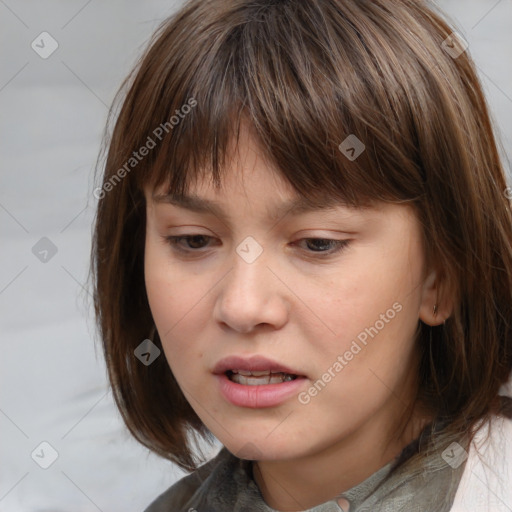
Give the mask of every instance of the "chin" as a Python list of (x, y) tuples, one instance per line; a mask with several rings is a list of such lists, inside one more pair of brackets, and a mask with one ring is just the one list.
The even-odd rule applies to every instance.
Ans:
[(236, 439), (230, 438), (225, 440), (225, 442), (221, 441), (224, 446), (234, 455), (240, 459), (261, 461), (266, 460), (283, 460), (292, 459), (300, 456), (301, 454), (297, 452), (297, 443), (290, 444), (290, 440), (282, 439), (277, 437), (272, 440), (264, 436), (260, 439), (256, 436), (249, 436), (245, 439)]

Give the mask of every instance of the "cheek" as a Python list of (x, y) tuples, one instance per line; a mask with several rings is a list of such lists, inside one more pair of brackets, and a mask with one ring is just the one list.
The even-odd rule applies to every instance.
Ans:
[[(146, 240), (145, 259), (145, 285), (151, 312), (164, 347), (166, 345), (168, 336), (173, 332), (175, 326), (180, 318), (184, 316), (188, 304), (187, 295), (187, 289), (169, 263), (169, 260), (165, 258), (164, 251), (150, 237)], [(180, 290), (179, 296), (175, 291)]]
[(208, 292), (211, 287), (201, 276), (194, 276), (186, 273), (176, 265), (172, 264), (170, 259), (166, 254), (166, 248), (148, 240), (146, 245), (145, 256), (145, 285), (151, 312), (160, 337), (165, 355), (174, 374), (179, 379), (180, 369), (191, 367), (190, 362), (201, 356), (200, 347), (192, 341), (201, 339), (200, 333), (205, 330), (205, 322), (211, 317), (206, 312), (206, 308), (210, 307), (208, 303)]
[(406, 266), (384, 264), (382, 261), (375, 261), (371, 264), (352, 266), (350, 272), (342, 275), (329, 286), (318, 290), (306, 299), (313, 304), (332, 331), (330, 335), (335, 335), (345, 340), (355, 337), (361, 332), (377, 323), (377, 327), (379, 331), (403, 324), (404, 320), (411, 322), (410, 316), (416, 316), (412, 323), (417, 320), (417, 311), (419, 307), (419, 289), (414, 276)]
[[(340, 354), (347, 361), (343, 379), (349, 379), (358, 385), (364, 385), (369, 378), (375, 379), (370, 369), (392, 381), (410, 365), (414, 349), (414, 339), (418, 321), (418, 314), (421, 298), (420, 265), (411, 265), (412, 255), (407, 251), (388, 251), (383, 258), (383, 251), (367, 251), (369, 256), (350, 263), (350, 272), (341, 272), (330, 279), (328, 285), (317, 289), (308, 296), (304, 302), (313, 304), (322, 321), (314, 333), (313, 328), (307, 337), (315, 347), (315, 354), (322, 354), (321, 359), (325, 370), (332, 367)], [(416, 262), (422, 263), (419, 257)]]

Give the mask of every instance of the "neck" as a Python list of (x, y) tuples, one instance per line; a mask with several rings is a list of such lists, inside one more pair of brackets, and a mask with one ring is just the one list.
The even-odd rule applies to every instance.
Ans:
[[(284, 512), (308, 509), (330, 500), (360, 483), (398, 456), (406, 445), (418, 437), (421, 431), (431, 418), (416, 409), (408, 411), (409, 419), (399, 412), (399, 420), (391, 420), (389, 404), (374, 415), (364, 425), (360, 425), (352, 434), (325, 448), (291, 460), (267, 461), (253, 462), (253, 475), (266, 503), (273, 508)], [(403, 414), (403, 403), (400, 408)], [(399, 427), (405, 424), (405, 429)], [(397, 403), (396, 398), (391, 398)]]

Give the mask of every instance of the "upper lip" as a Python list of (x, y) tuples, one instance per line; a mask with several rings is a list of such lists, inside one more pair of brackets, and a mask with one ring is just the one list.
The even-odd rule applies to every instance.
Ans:
[(262, 371), (269, 370), (272, 372), (280, 372), (295, 375), (302, 375), (297, 371), (278, 362), (259, 355), (254, 355), (249, 357), (231, 356), (224, 358), (217, 362), (213, 370), (213, 374), (222, 374), (229, 370)]

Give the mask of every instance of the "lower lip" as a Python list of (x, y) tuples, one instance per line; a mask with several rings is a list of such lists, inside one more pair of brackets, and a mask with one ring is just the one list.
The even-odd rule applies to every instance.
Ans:
[(232, 381), (224, 374), (216, 376), (219, 380), (221, 393), (228, 401), (237, 406), (252, 408), (260, 408), (273, 407), (281, 404), (292, 396), (297, 394), (299, 389), (304, 385), (305, 377), (297, 377), (296, 379), (278, 384), (269, 384), (252, 386), (236, 383)]

